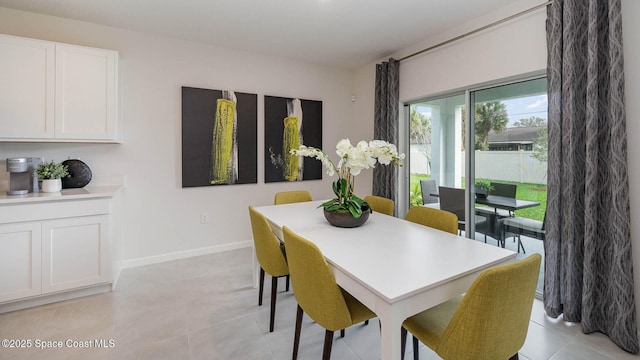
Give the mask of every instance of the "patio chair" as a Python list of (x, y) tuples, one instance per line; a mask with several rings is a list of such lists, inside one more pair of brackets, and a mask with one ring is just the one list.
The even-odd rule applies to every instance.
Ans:
[[(463, 189), (440, 186), (439, 189), (440, 209), (443, 210), (448, 211), (454, 214), (458, 217), (458, 223), (459, 235), (465, 228), (466, 221), (465, 214), (465, 190)], [(487, 223), (486, 217), (477, 215), (474, 217), (476, 226)], [(485, 243), (486, 241), (486, 233), (485, 235)]]
[(420, 180), (420, 185), (422, 197), (422, 205), (431, 204), (435, 204), (439, 202), (439, 198), (430, 194), (437, 194), (438, 190), (436, 180)]
[(541, 240), (544, 242), (546, 234), (545, 228), (546, 218), (546, 212), (542, 222), (537, 220), (521, 217), (508, 217), (500, 220), (501, 236), (501, 244), (504, 249), (505, 245), (505, 241), (509, 234), (513, 234), (514, 238), (517, 239), (518, 252), (519, 254), (521, 248), (524, 254), (526, 252), (521, 240), (521, 235)]
[[(492, 190), (490, 191), (490, 195), (500, 196), (515, 199), (517, 191), (517, 184), (511, 184), (496, 182), (491, 182)], [(514, 212), (509, 210), (499, 209), (496, 208), (495, 211), (500, 216), (514, 216)]]

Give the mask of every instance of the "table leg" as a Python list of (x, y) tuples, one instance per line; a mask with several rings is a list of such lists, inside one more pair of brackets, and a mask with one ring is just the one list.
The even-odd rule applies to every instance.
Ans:
[(377, 307), (377, 314), (381, 324), (381, 359), (386, 360), (400, 359), (401, 351), (401, 326), (404, 319), (402, 312), (396, 307), (386, 304), (381, 307)]

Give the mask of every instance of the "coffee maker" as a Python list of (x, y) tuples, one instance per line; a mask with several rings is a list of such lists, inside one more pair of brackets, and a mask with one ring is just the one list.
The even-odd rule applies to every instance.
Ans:
[(7, 195), (24, 195), (33, 192), (39, 192), (37, 169), (38, 165), (42, 162), (42, 158), (38, 157), (22, 157), (20, 158), (8, 158), (6, 161), (6, 168), (10, 175), (9, 184), (9, 191), (7, 191)]

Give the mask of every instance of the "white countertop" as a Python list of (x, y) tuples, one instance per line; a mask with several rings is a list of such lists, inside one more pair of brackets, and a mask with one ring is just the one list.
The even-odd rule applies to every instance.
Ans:
[(20, 204), (55, 201), (76, 200), (93, 198), (110, 197), (122, 189), (122, 185), (111, 185), (109, 186), (88, 186), (83, 188), (67, 189), (54, 193), (46, 193), (42, 192), (34, 193), (29, 193), (25, 195), (7, 195), (4, 189), (0, 195), (0, 205)]

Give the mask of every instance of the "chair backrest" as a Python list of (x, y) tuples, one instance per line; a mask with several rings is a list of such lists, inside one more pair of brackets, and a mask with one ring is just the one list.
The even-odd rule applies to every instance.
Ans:
[(266, 218), (249, 205), (249, 210), (255, 248), (256, 256), (261, 267), (269, 274), (277, 277), (289, 274), (287, 263), (279, 241), (274, 234)]
[(465, 221), (465, 190), (463, 189), (440, 186), (439, 188), (440, 208), (442, 210), (448, 211), (453, 213), (457, 216), (459, 221)]
[(420, 180), (420, 185), (422, 197), (422, 204), (438, 203), (439, 201), (438, 197), (432, 196), (430, 194), (438, 193), (438, 189), (437, 187), (436, 180)]
[(467, 358), (469, 354), (474, 354), (474, 359), (507, 359), (517, 353), (523, 345), (527, 334), (538, 279), (541, 260), (541, 254), (534, 254), (520, 261), (486, 270), (479, 275), (464, 296), (444, 332), (436, 351), (444, 359)]
[(372, 210), (376, 212), (382, 213), (388, 215), (393, 216), (394, 212), (395, 205), (393, 200), (384, 197), (369, 195), (370, 196), (365, 196), (363, 200), (367, 202)]
[(293, 203), (302, 202), (313, 201), (312, 196), (310, 192), (306, 190), (298, 190), (292, 191), (280, 192), (276, 193), (274, 199), (274, 205)]
[(285, 226), (283, 230), (286, 251), (294, 295), (299, 305), (307, 315), (327, 330), (336, 331), (351, 325), (351, 316), (341, 290), (337, 284), (334, 276), (323, 255), (316, 245), (296, 234)]
[(493, 188), (490, 192), (490, 195), (494, 195), (506, 197), (511, 198), (516, 198), (517, 186), (516, 184), (511, 184), (496, 182), (492, 182), (490, 183)]
[(456, 235), (458, 231), (458, 217), (454, 214), (450, 212), (421, 206), (412, 206), (409, 210), (405, 218), (405, 220), (409, 221), (440, 230), (448, 232)]

